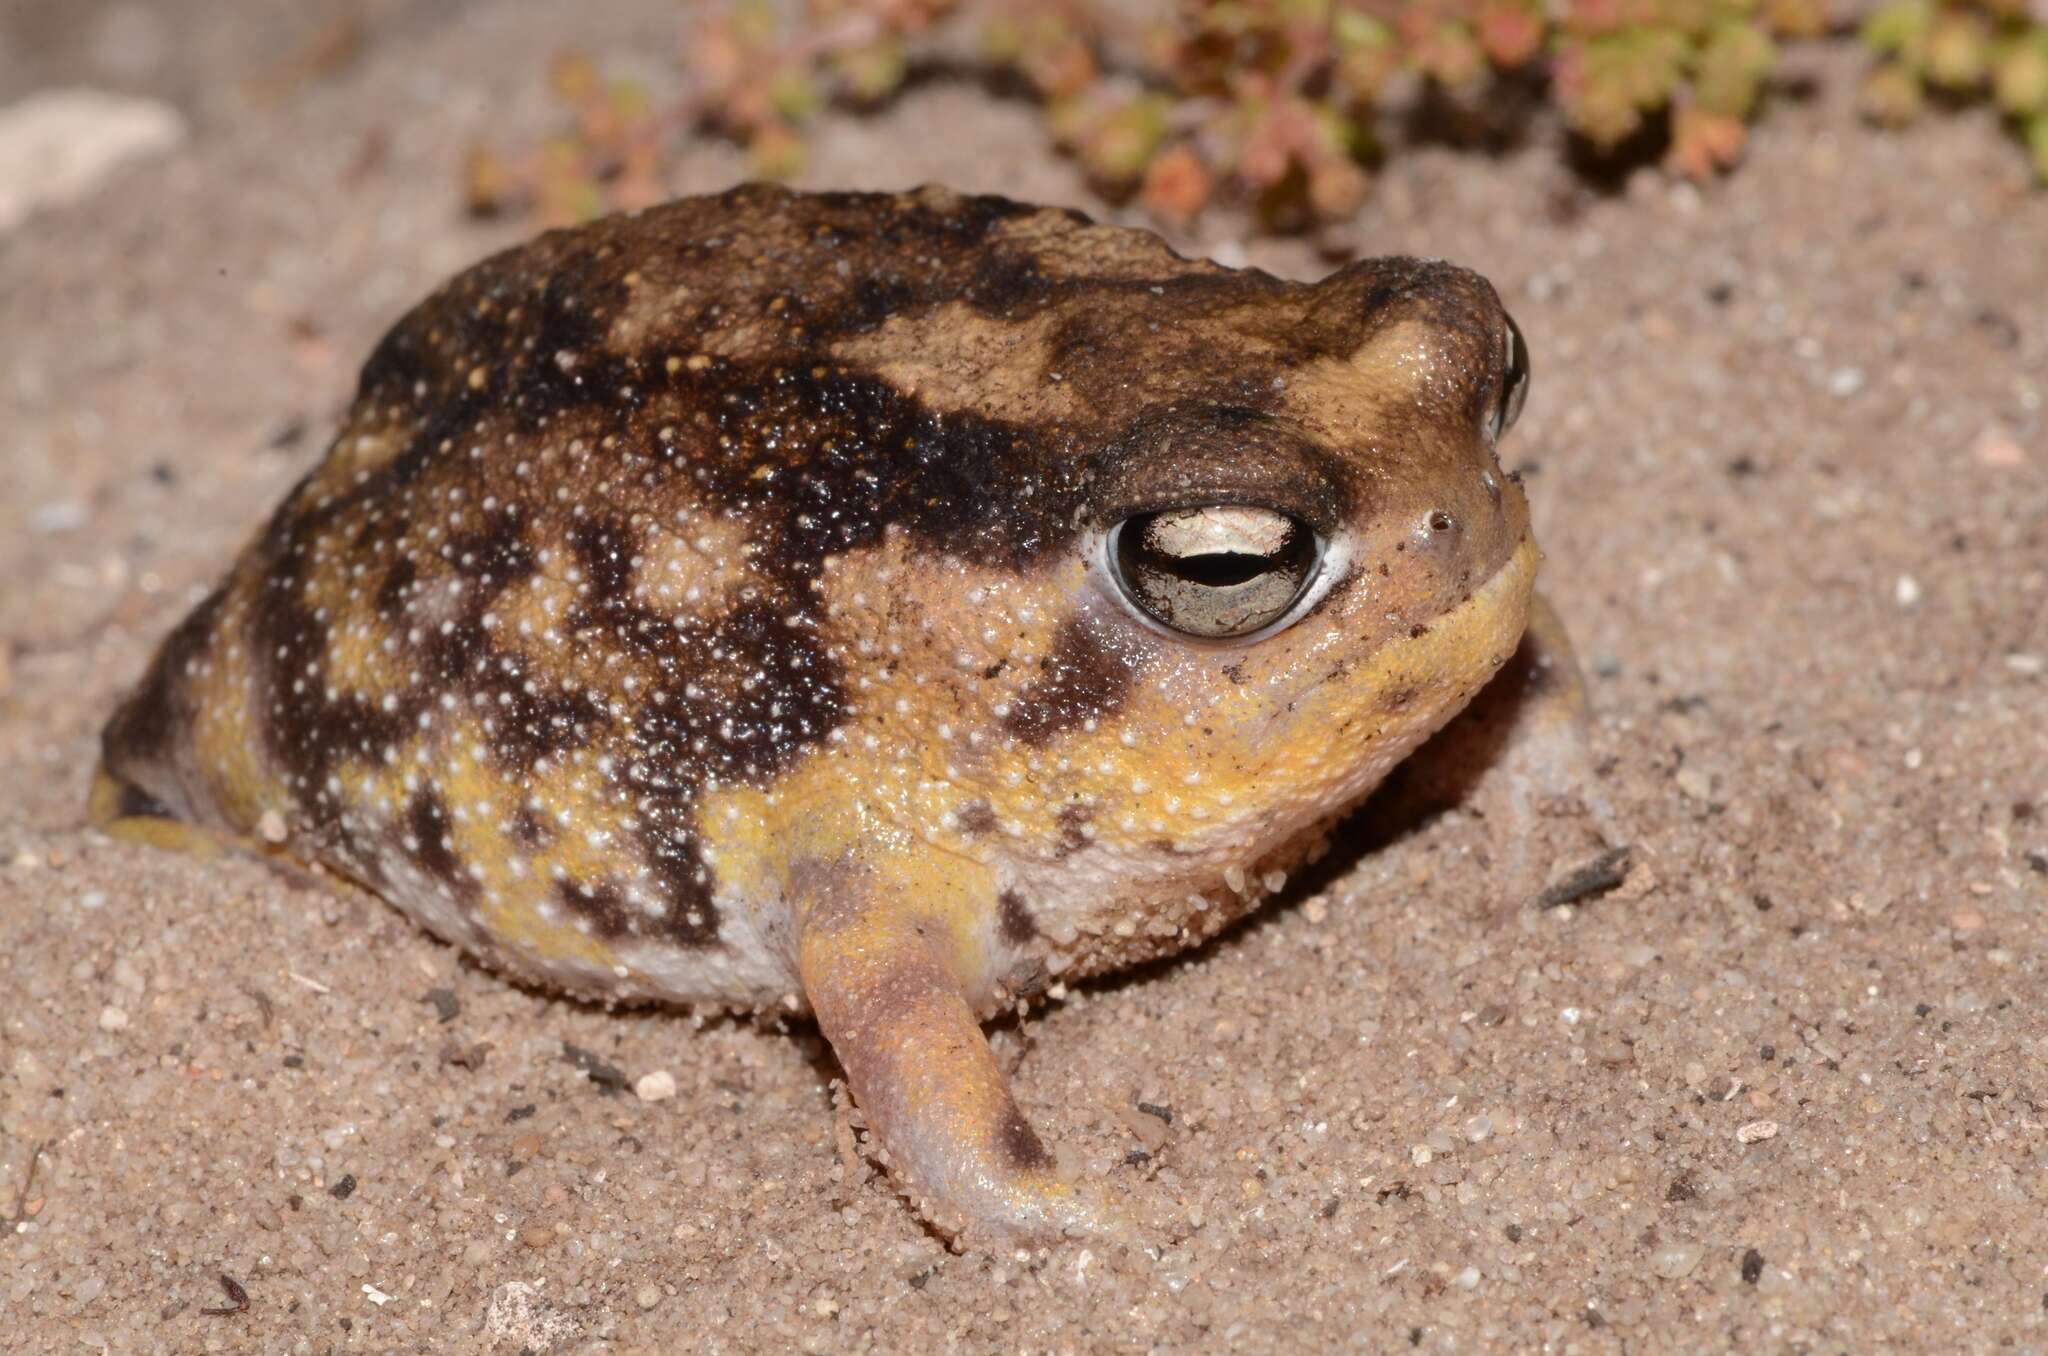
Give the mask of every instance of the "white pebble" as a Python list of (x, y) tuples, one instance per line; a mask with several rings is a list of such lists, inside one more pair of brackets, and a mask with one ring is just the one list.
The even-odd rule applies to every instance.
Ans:
[(124, 1009), (113, 1005), (107, 1005), (102, 1008), (98, 1015), (97, 1024), (101, 1030), (109, 1032), (124, 1030), (129, 1026), (129, 1016)]
[(108, 181), (123, 162), (168, 151), (186, 139), (186, 120), (168, 103), (84, 87), (43, 89), (0, 110), (0, 230), (10, 229), (38, 209), (81, 200)]
[(1736, 1130), (1736, 1138), (1744, 1145), (1773, 1138), (1779, 1133), (1780, 1127), (1774, 1120), (1759, 1120), (1742, 1125)]
[(644, 1102), (656, 1102), (667, 1100), (677, 1095), (678, 1087), (674, 1075), (666, 1070), (657, 1070), (641, 1076), (634, 1084), (635, 1093)]
[(30, 519), (31, 530), (39, 534), (47, 535), (73, 531), (88, 522), (88, 507), (79, 500), (56, 500), (39, 505), (32, 513)]
[(1684, 1239), (1663, 1244), (1653, 1252), (1650, 1261), (1651, 1270), (1658, 1276), (1667, 1279), (1681, 1279), (1695, 1269), (1703, 1254), (1703, 1248), (1698, 1244)]

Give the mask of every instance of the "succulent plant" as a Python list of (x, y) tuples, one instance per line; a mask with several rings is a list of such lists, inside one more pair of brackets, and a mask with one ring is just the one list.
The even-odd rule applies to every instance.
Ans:
[[(1148, 21), (1107, 0), (719, 0), (701, 7), (683, 37), (680, 95), (658, 104), (641, 85), (607, 80), (590, 59), (570, 53), (555, 61), (549, 84), (566, 113), (558, 132), (523, 154), (476, 148), (465, 166), (465, 193), (473, 211), (529, 208), (556, 222), (654, 200), (684, 131), (712, 129), (745, 146), (756, 173), (779, 178), (801, 168), (807, 127), (826, 107), (883, 102), (899, 89), (920, 46), (942, 26), (972, 28), (987, 62), (1016, 76), (1039, 103), (1049, 133), (1106, 192), (1132, 195), (1162, 220), (1185, 223), (1219, 195), (1252, 202), (1276, 225), (1308, 226), (1349, 216), (1365, 197), (1383, 144), (1379, 126), (1397, 101), (1420, 90), (1443, 96), (1448, 106), (1482, 110), (1504, 82), (1544, 90), (1572, 131), (1598, 152), (1659, 135), (1670, 171), (1702, 179), (1734, 166), (1764, 101), (1782, 42), (1817, 38), (1829, 28), (1829, 0), (1183, 0), (1166, 18)], [(1861, 94), (1866, 115), (1893, 126), (1913, 120), (1937, 93), (1946, 101), (1989, 99), (2009, 118), (2042, 178), (2048, 182), (2048, 25), (2021, 0), (1881, 0), (1862, 17), (1861, 40), (1875, 58)]]
[(1867, 116), (1894, 126), (1911, 121), (1928, 106), (1930, 91), (1952, 100), (1988, 98), (2005, 114), (2027, 150), (2036, 178), (2048, 184), (2048, 17), (2027, 7), (2026, 0), (1886, 0), (1864, 18), (1860, 40), (1878, 59), (1866, 79), (1862, 100)]

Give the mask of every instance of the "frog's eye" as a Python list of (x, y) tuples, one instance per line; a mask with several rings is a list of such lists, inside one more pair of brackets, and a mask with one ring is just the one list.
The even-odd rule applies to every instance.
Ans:
[(1526, 399), (1530, 378), (1530, 366), (1527, 345), (1517, 325), (1511, 316), (1505, 316), (1505, 352), (1504, 375), (1500, 395), (1489, 421), (1489, 435), (1495, 441), (1513, 425), (1521, 411)]
[(1119, 586), (1135, 607), (1169, 629), (1197, 637), (1224, 638), (1251, 634), (1283, 617), (1314, 580), (1322, 547), (1310, 526), (1284, 513), (1257, 507), (1223, 505), (1138, 514), (1119, 523), (1110, 533), (1108, 559)]

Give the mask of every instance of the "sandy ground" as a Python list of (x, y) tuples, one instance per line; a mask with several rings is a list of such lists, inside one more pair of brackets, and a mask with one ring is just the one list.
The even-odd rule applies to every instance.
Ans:
[[(206, 863), (107, 841), (79, 825), (99, 724), (154, 645), (320, 448), (362, 353), (412, 298), (516, 229), (465, 224), (454, 209), (456, 154), (479, 128), (542, 125), (541, 62), (568, 34), (552, 6), (372, 5), (363, 50), (337, 69), (246, 92), (301, 35), (286, 21), (237, 38), (232, 6), (176, 6), (200, 53), (112, 70), (38, 4), (18, 7), (7, 85), (25, 89), (21, 41), (50, 41), (53, 70), (186, 99), (198, 130), (187, 146), (0, 240), (0, 1213), (0, 1351), (317, 1352), (516, 1351), (485, 1324), (528, 1297), (532, 1347), (596, 1352), (1221, 1350), (2048, 1350), (2048, 196), (2027, 190), (2017, 150), (1978, 115), (1881, 137), (1847, 115), (1853, 65), (1821, 65), (1821, 95), (1777, 109), (1742, 174), (1700, 192), (1645, 175), (1606, 195), (1571, 177), (1547, 141), (1495, 161), (1427, 149), (1398, 160), (1354, 230), (1360, 250), (1445, 254), (1493, 276), (1530, 336), (1538, 376), (1513, 454), (1528, 474), (1551, 588), (1589, 659), (1606, 783), (1643, 863), (1626, 891), (1541, 912), (1503, 895), (1488, 823), (1453, 812), (1192, 957), (1075, 996), (1002, 1035), (1026, 1107), (1094, 1173), (1141, 1147), (1200, 1227), (1158, 1259), (1079, 1245), (1023, 1257), (954, 1256), (833, 1150), (832, 1063), (813, 1031), (571, 1006), (480, 972), (388, 910), (239, 859)], [(828, 126), (811, 180), (884, 187), (935, 179), (1101, 208), (1018, 109), (941, 81), (879, 118)], [(580, 21), (574, 38), (599, 51), (665, 51), (675, 9), (651, 2)], [(1240, 243), (1222, 218), (1189, 245), (1301, 275), (1324, 266), (1300, 243)], [(729, 151), (692, 152), (677, 190), (720, 187), (737, 172)], [(681, 1095), (650, 1104), (608, 1083), (669, 1070)], [(1124, 1112), (1140, 1098), (1173, 1112), (1141, 1141)], [(247, 1311), (221, 1315), (223, 1272), (246, 1288)]]

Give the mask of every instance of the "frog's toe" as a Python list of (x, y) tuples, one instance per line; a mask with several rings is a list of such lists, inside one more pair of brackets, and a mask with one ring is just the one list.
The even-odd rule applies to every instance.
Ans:
[(1023, 1243), (1044, 1243), (1066, 1238), (1145, 1251), (1176, 1243), (1193, 1232), (1186, 1211), (1156, 1183), (1117, 1184), (1095, 1181), (1072, 1181), (1051, 1173), (1024, 1176), (1008, 1184), (991, 1210), (987, 1201), (978, 1214), (948, 1216), (945, 1205), (935, 1201), (919, 1202), (923, 1214), (950, 1235), (961, 1250), (999, 1251)]

